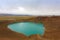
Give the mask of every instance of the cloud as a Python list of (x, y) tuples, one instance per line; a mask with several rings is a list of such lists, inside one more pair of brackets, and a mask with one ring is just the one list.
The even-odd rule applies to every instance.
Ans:
[(35, 10), (33, 9), (29, 9), (22, 7), (16, 7), (18, 8), (14, 8), (8, 9), (0, 10), (0, 13), (4, 13), (13, 14), (11, 13), (16, 14), (24, 14), (37, 15), (60, 15), (59, 12), (60, 14), (60, 10), (53, 8), (55, 9), (47, 8), (43, 8)]

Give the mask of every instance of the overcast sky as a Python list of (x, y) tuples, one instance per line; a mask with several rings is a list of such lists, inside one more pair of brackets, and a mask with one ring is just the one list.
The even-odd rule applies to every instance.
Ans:
[(2, 13), (7, 14), (5, 13), (12, 14), (25, 14), (38, 15), (60, 15), (60, 0), (0, 0), (0, 13)]

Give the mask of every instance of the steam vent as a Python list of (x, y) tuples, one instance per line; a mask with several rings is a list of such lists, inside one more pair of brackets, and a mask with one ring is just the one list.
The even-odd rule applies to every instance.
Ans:
[(0, 16), (0, 40), (60, 40), (60, 16)]

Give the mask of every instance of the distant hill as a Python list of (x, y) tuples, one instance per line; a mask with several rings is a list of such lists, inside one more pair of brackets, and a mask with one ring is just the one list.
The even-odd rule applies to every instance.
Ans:
[(4, 14), (0, 13), (0, 16), (31, 16), (33, 15), (21, 14)]

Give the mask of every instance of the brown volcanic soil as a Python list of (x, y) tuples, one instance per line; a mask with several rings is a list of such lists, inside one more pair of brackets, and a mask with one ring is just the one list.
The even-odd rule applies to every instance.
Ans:
[[(0, 40), (60, 40), (60, 16), (53, 16), (49, 17), (43, 16), (45, 17), (37, 16), (39, 17), (29, 16), (1, 16), (0, 19)], [(43, 36), (37, 35), (39, 34), (33, 35), (32, 35), (28, 37), (20, 33), (18, 33), (14, 32), (7, 28), (7, 25), (11, 23), (19, 22), (23, 22), (24, 20), (24, 22), (28, 21), (38, 23), (38, 22), (42, 22), (44, 24), (45, 28), (45, 34)]]

